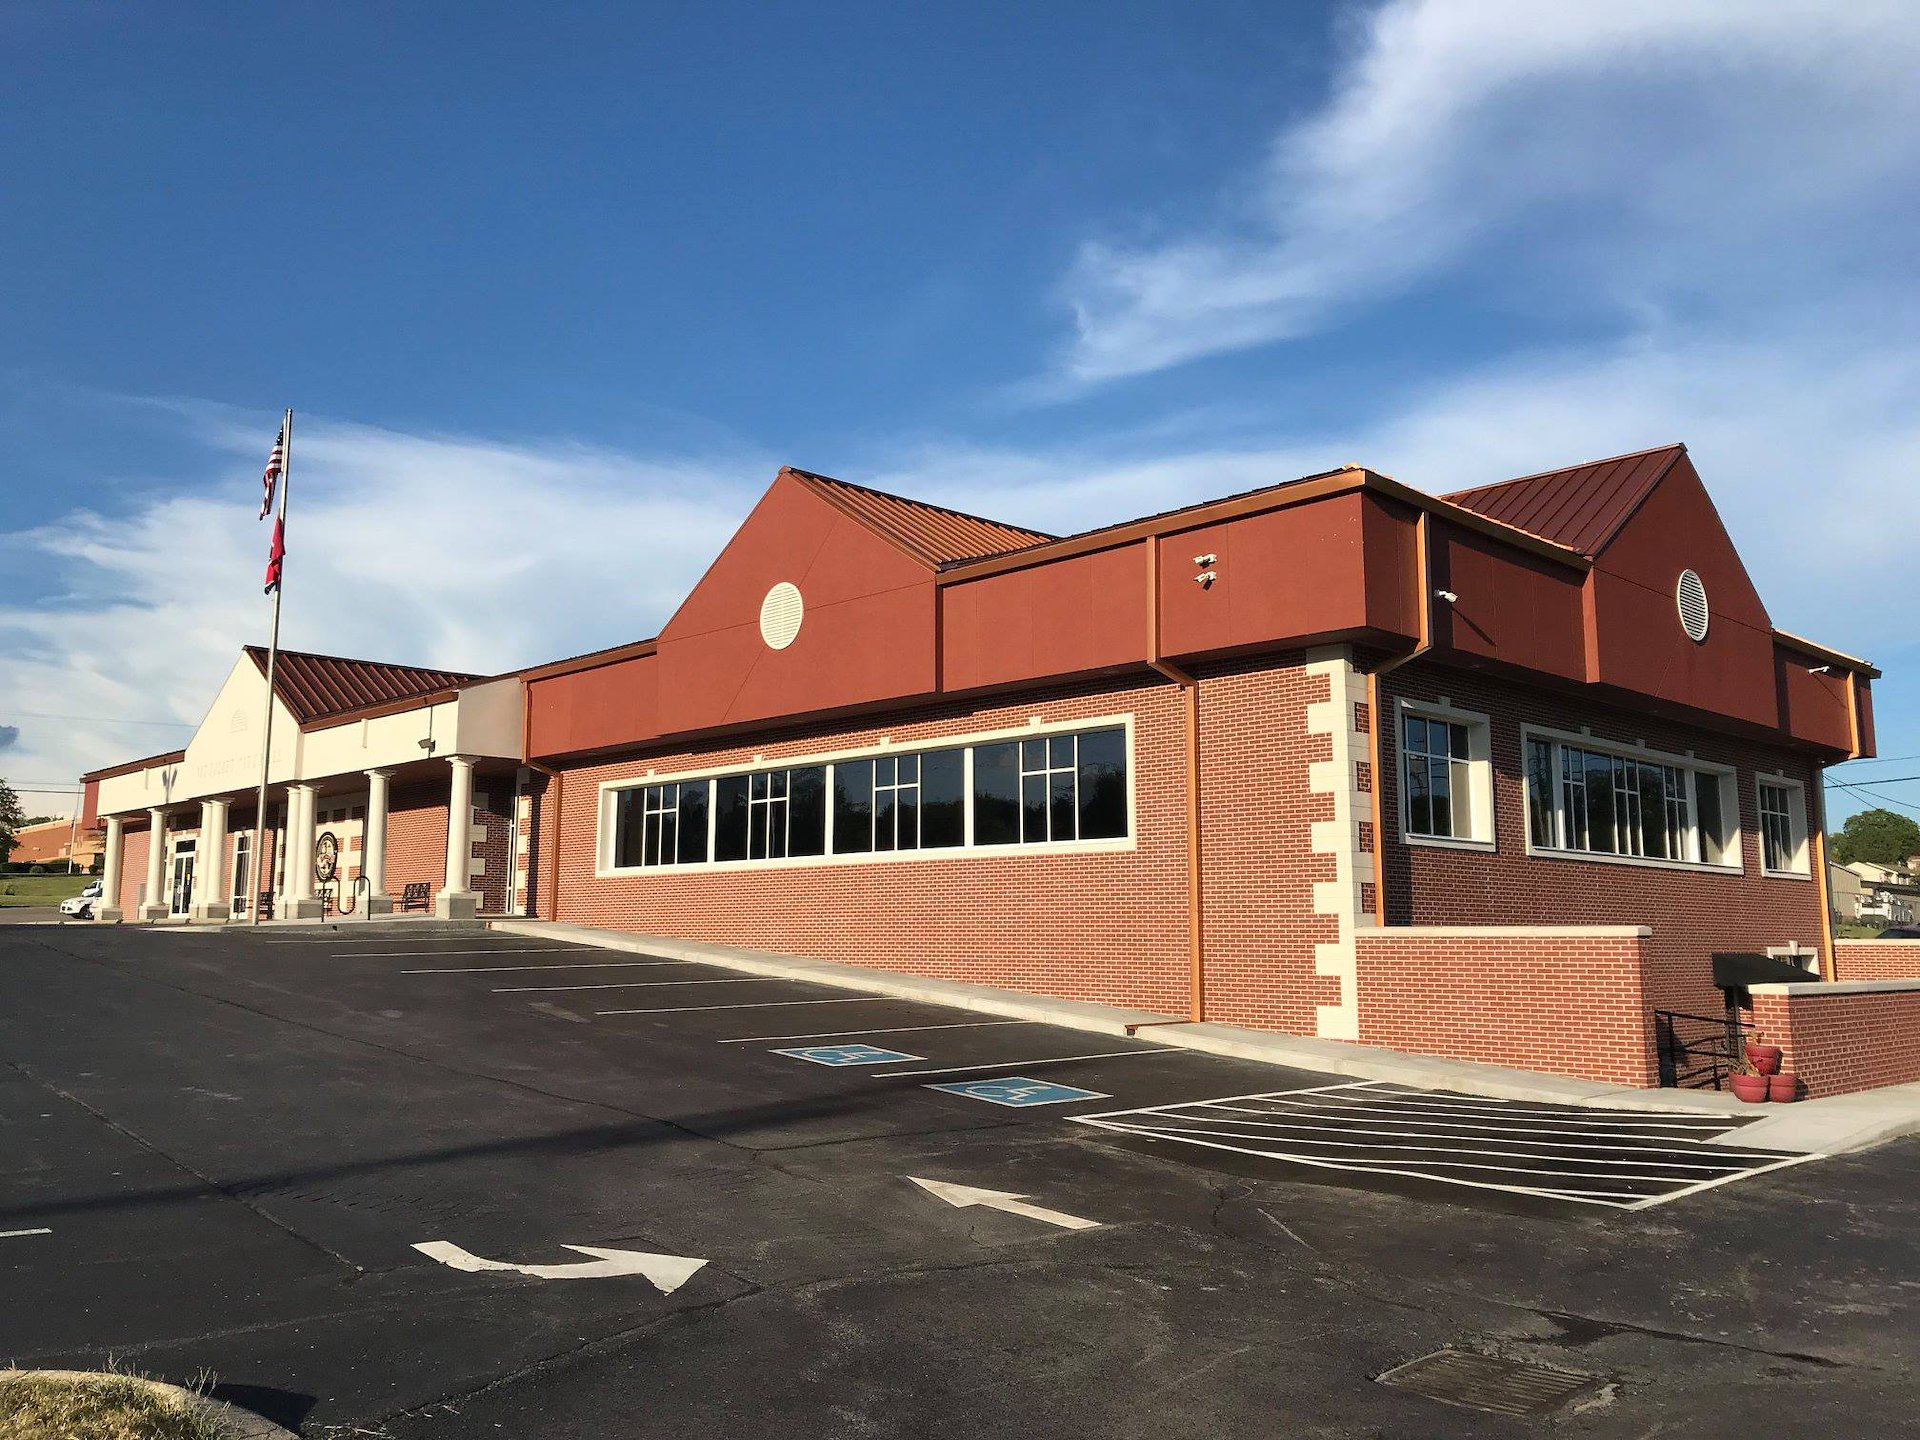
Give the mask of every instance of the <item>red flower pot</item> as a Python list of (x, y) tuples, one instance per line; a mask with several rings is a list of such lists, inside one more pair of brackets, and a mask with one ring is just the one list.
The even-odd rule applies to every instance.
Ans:
[(1748, 1103), (1762, 1103), (1769, 1099), (1770, 1081), (1769, 1077), (1762, 1075), (1735, 1074), (1730, 1077), (1730, 1087), (1737, 1098)]
[(1798, 1099), (1798, 1077), (1789, 1073), (1773, 1074), (1768, 1077), (1768, 1100), (1775, 1102), (1790, 1102)]
[(1745, 1047), (1746, 1057), (1758, 1073), (1764, 1076), (1770, 1076), (1777, 1073), (1782, 1062), (1783, 1052), (1782, 1047), (1750, 1042)]

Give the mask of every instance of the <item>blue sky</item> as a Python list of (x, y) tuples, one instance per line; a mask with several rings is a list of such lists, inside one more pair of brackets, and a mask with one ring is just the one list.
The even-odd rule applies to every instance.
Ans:
[[(1503, 0), (1208, 5), (28, 6), (0, 2), (0, 575), (0, 775), (44, 781), (183, 740), (242, 641), (261, 637), (257, 472), (281, 406), (299, 410), (287, 643), (472, 669), (501, 668), (651, 633), (783, 461), (1058, 530), (1091, 524), (1353, 460), (1436, 491), (1676, 439), (1688, 441), (1780, 625), (1877, 659), (1884, 755), (1919, 755), (1920, 361), (1914, 223), (1920, 216), (1920, 18), (1909, 4), (1669, 0), (1562, 7)], [(1896, 759), (1839, 778), (1920, 774)], [(1882, 792), (1920, 808), (1920, 782)]]

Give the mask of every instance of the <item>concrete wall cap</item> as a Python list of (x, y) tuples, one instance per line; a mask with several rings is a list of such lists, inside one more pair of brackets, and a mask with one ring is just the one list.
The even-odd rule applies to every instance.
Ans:
[(1359, 930), (1358, 938), (1363, 941), (1405, 939), (1501, 939), (1508, 938), (1545, 940), (1595, 938), (1645, 938), (1652, 935), (1652, 927), (1645, 925), (1539, 925), (1535, 926), (1475, 925), (1422, 925), (1390, 926)]
[(1748, 986), (1749, 994), (1785, 997), (1791, 999), (1806, 999), (1876, 993), (1920, 992), (1920, 978), (1899, 980), (1773, 983)]

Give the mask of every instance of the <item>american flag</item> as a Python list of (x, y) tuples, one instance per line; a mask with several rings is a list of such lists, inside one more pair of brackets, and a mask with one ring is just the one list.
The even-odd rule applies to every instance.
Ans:
[(283, 472), (285, 457), (285, 424), (277, 435), (271, 453), (263, 474), (263, 498), (258, 518), (264, 520), (272, 511), (275, 495), (276, 484)]

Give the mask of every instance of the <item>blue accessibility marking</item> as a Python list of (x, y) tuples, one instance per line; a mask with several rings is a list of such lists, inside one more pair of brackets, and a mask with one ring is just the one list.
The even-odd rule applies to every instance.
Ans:
[(1082, 1100), (1112, 1098), (1104, 1094), (1023, 1077), (1000, 1078), (930, 1085), (925, 1088), (951, 1093), (1010, 1107), (1021, 1107), (1056, 1104)]
[(826, 1066), (856, 1066), (918, 1060), (922, 1057), (864, 1044), (849, 1044), (776, 1050), (772, 1053), (791, 1057)]

